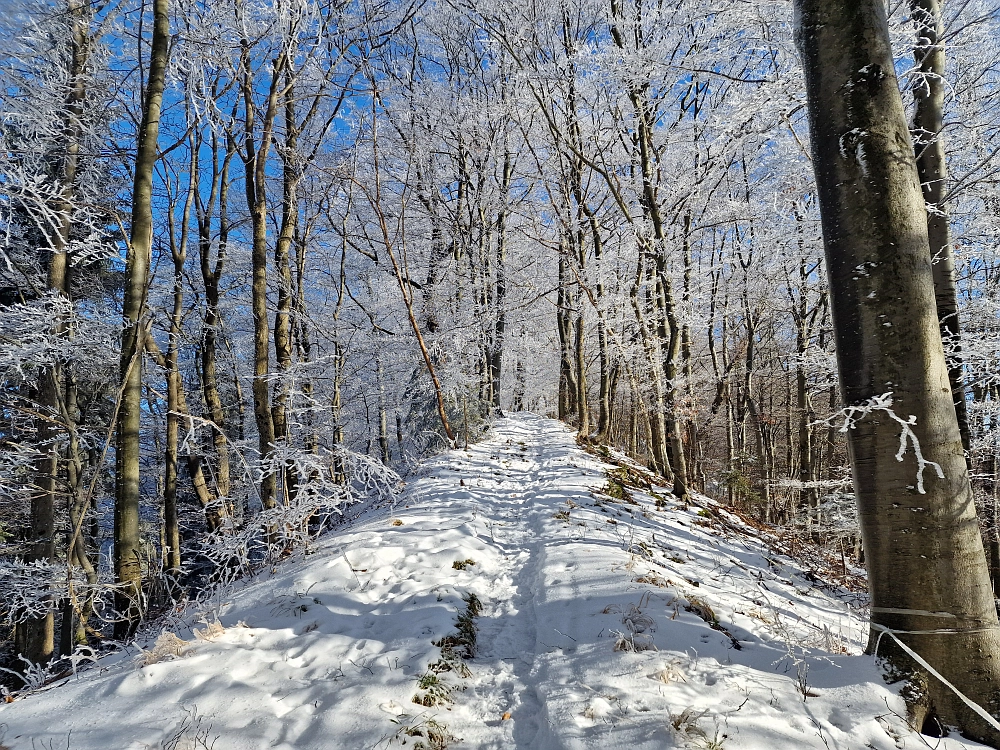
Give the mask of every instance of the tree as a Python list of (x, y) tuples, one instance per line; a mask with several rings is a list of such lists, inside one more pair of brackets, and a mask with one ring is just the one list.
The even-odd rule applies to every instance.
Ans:
[[(269, 456), (274, 448), (275, 430), (268, 392), (269, 354), (269, 324), (267, 314), (267, 215), (267, 167), (281, 95), (280, 87), (284, 68), (288, 63), (286, 46), (279, 45), (272, 67), (262, 119), (259, 140), (255, 143), (258, 107), (256, 100), (258, 82), (252, 67), (252, 43), (245, 37), (241, 40), (240, 73), (239, 84), (244, 101), (244, 119), (245, 129), (244, 148), (241, 154), (245, 168), (245, 191), (248, 210), (252, 218), (252, 310), (254, 325), (254, 377), (252, 383), (253, 405), (258, 434), (258, 446), (261, 463)], [(261, 478), (260, 497), (264, 509), (276, 506), (276, 480), (273, 472), (264, 471)]]
[[(63, 129), (65, 140), (57, 169), (61, 190), (52, 209), (57, 218), (55, 224), (46, 234), (51, 253), (48, 262), (46, 286), (52, 293), (71, 298), (68, 247), (70, 240), (78, 166), (82, 112), (86, 93), (86, 73), (89, 39), (89, 18), (82, 4), (76, 0), (68, 0), (66, 11), (69, 20), (69, 63)], [(60, 468), (59, 424), (68, 413), (65, 408), (66, 395), (64, 391), (62, 367), (57, 362), (40, 374), (38, 404), (43, 415), (39, 420), (38, 435), (46, 453), (37, 461), (38, 487), (32, 501), (32, 533), (36, 541), (30, 557), (37, 560), (54, 560), (56, 556), (56, 509), (59, 492)], [(55, 647), (53, 610), (49, 611), (43, 619), (24, 622), (21, 647), (25, 656), (35, 663), (44, 663), (53, 658)], [(67, 332), (66, 320), (53, 320), (53, 333), (64, 337)]]
[(948, 173), (944, 149), (945, 51), (941, 0), (911, 0), (910, 6), (917, 33), (914, 57), (918, 72), (913, 88), (914, 111), (911, 129), (922, 192), (927, 206), (927, 228), (934, 273), (935, 295), (942, 336), (951, 345), (953, 352), (949, 359), (949, 375), (964, 448), (970, 450), (970, 436), (962, 365), (958, 352), (960, 327), (954, 252), (951, 243), (948, 208), (945, 203)]
[[(70, 567), (80, 566), (89, 580), (97, 580), (84, 535), (65, 535), (85, 511), (86, 447), (100, 419), (89, 406), (99, 401), (108, 380), (88, 366), (90, 346), (108, 347), (108, 339), (96, 333), (105, 321), (96, 321), (105, 309), (102, 289), (108, 277), (106, 259), (110, 248), (104, 223), (116, 180), (100, 156), (108, 115), (108, 96), (95, 72), (103, 50), (100, 18), (105, 6), (65, 0), (50, 5), (32, 1), (25, 3), (23, 17), (15, 11), (2, 23), (0, 53), (11, 62), (0, 101), (4, 124), (0, 129), (0, 202), (4, 207), (5, 241), (1, 244), (0, 304), (10, 320), (23, 328), (14, 341), (5, 337), (0, 376), (2, 454), (23, 451), (34, 459), (22, 487), (0, 479), (12, 492), (0, 492), (7, 499), (21, 494), (30, 524), (24, 530), (24, 558), (55, 570), (65, 555)], [(65, 587), (51, 586), (44, 606), (33, 613), (22, 609), (15, 618), (15, 652), (36, 663), (45, 663), (57, 653), (70, 652), (87, 616), (64, 596)], [(5, 529), (18, 529), (18, 513), (8, 505), (3, 511)], [(81, 326), (84, 306), (94, 311), (93, 326)], [(62, 610), (62, 628), (58, 628), (58, 610)]]
[[(820, 201), (842, 396), (854, 416), (848, 438), (872, 601), (872, 648), (888, 629), (973, 700), (996, 714), (1000, 695), (1000, 633), (938, 323), (924, 201), (894, 69), (884, 5), (880, 0), (796, 0), (797, 39), (805, 72), (813, 156)], [(967, 735), (1000, 747), (1000, 735), (936, 678), (929, 676), (900, 649), (883, 640), (881, 648), (895, 674), (907, 674), (925, 689), (910, 702), (917, 726), (932, 719), (959, 727)], [(906, 456), (897, 457), (901, 439), (913, 445)]]
[(154, 19), (148, 79), (144, 96), (135, 164), (130, 237), (127, 249), (123, 314), (124, 321), (120, 369), (122, 388), (116, 428), (116, 488), (114, 522), (115, 532), (114, 557), (115, 577), (119, 587), (115, 598), (120, 619), (115, 626), (116, 637), (123, 638), (131, 635), (141, 615), (142, 581), (139, 514), (141, 493), (140, 482), (140, 428), (142, 385), (142, 359), (144, 348), (144, 314), (153, 236), (152, 192), (154, 167), (158, 158), (157, 148), (161, 106), (167, 69), (169, 34), (169, 0), (154, 0), (153, 9)]

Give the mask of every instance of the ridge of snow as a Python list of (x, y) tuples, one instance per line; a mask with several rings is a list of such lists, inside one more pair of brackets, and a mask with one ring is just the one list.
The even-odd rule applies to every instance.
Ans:
[[(219, 627), (189, 622), (177, 632), (146, 652), (106, 659), (55, 686), (0, 706), (0, 746), (15, 750), (39, 747), (80, 750), (212, 748), (216, 750), (427, 747), (478, 748), (557, 750), (685, 747), (760, 750), (920, 748), (929, 741), (905, 728), (903, 703), (862, 650), (867, 622), (842, 594), (746, 533), (722, 535), (714, 522), (668, 497), (660, 510), (651, 495), (632, 490), (635, 505), (599, 494), (611, 466), (578, 448), (569, 429), (552, 420), (521, 413), (496, 423), (492, 439), (429, 461), (392, 511), (376, 511), (324, 537), (309, 551), (218, 601)], [(426, 680), (453, 701), (429, 706), (414, 703), (421, 677), (443, 656), (435, 642), (452, 633), (470, 592), (480, 599), (476, 656), (459, 669)], [(940, 750), (981, 747), (950, 736), (932, 743)], [(703, 499), (713, 515), (725, 514)]]

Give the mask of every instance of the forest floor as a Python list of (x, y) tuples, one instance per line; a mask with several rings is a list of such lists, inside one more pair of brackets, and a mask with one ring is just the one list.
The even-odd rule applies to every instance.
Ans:
[(905, 729), (903, 700), (884, 684), (872, 658), (861, 654), (866, 636), (864, 598), (832, 582), (834, 570), (779, 554), (757, 529), (703, 497), (683, 507), (664, 490), (644, 486), (644, 475), (584, 452), (559, 422), (525, 414), (498, 421), (489, 440), (439, 456), (423, 465), (393, 508), (372, 509), (279, 566), (180, 616), (158, 640), (102, 660), (65, 679), (0, 706), (0, 746), (15, 750), (195, 750), (443, 748), (630, 749), (682, 747), (737, 750), (978, 748), (958, 738), (928, 739)]

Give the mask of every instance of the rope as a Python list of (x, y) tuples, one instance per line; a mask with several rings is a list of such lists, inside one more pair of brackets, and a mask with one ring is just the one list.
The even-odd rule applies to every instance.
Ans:
[(982, 707), (967, 697), (916, 652), (896, 637), (896, 633), (942, 633), (974, 632), (978, 630), (987, 630), (997, 627), (996, 625), (970, 630), (946, 629), (935, 631), (896, 631), (873, 622), (869, 625), (875, 629), (881, 631), (879, 638), (876, 643), (875, 653), (876, 657), (882, 635), (888, 635), (910, 656), (925, 669), (959, 697), (965, 704), (999, 732), (1000, 730), (1000, 722)]
[(957, 615), (946, 612), (932, 612), (924, 610), (907, 609), (903, 608), (881, 607), (872, 607), (870, 611), (873, 613), (879, 613), (909, 615), (928, 617), (932, 617), (958, 619)]

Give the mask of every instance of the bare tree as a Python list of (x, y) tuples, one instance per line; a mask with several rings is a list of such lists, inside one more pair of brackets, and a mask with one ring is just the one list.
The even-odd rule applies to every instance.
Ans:
[(928, 236), (933, 266), (936, 304), (943, 339), (951, 345), (949, 360), (949, 375), (964, 448), (969, 451), (971, 442), (959, 342), (961, 333), (954, 254), (951, 242), (948, 207), (945, 202), (948, 174), (944, 145), (945, 55), (944, 30), (941, 0), (911, 0), (910, 6), (917, 33), (914, 57), (917, 68), (913, 89), (914, 111), (911, 130), (916, 156), (916, 162), (927, 213)]
[(132, 634), (142, 613), (142, 569), (139, 516), (141, 492), (140, 461), (140, 429), (142, 386), (142, 356), (144, 349), (144, 316), (152, 245), (153, 225), (152, 194), (154, 169), (158, 156), (157, 147), (161, 109), (169, 51), (169, 0), (153, 0), (154, 19), (148, 78), (144, 94), (135, 165), (130, 238), (127, 249), (123, 314), (125, 325), (122, 335), (120, 374), (123, 386), (117, 422), (116, 447), (116, 489), (114, 523), (114, 567), (117, 584), (116, 603), (120, 618), (115, 627), (116, 636), (122, 639)]
[[(797, 38), (803, 60), (808, 96), (813, 159), (819, 191), (842, 393), (848, 407), (857, 409), (849, 440), (872, 602), (872, 648), (882, 632), (890, 632), (983, 707), (995, 710), (1000, 684), (1000, 642), (997, 617), (938, 326), (924, 202), (893, 65), (885, 8), (881, 0), (796, 0)], [(952, 691), (885, 638), (882, 653), (896, 669), (913, 677), (926, 688), (922, 698), (910, 705), (917, 727), (933, 716), (975, 738), (1000, 746), (1000, 735)], [(897, 458), (901, 428), (913, 447), (905, 457)], [(892, 392), (891, 411), (871, 407), (886, 392)]]

